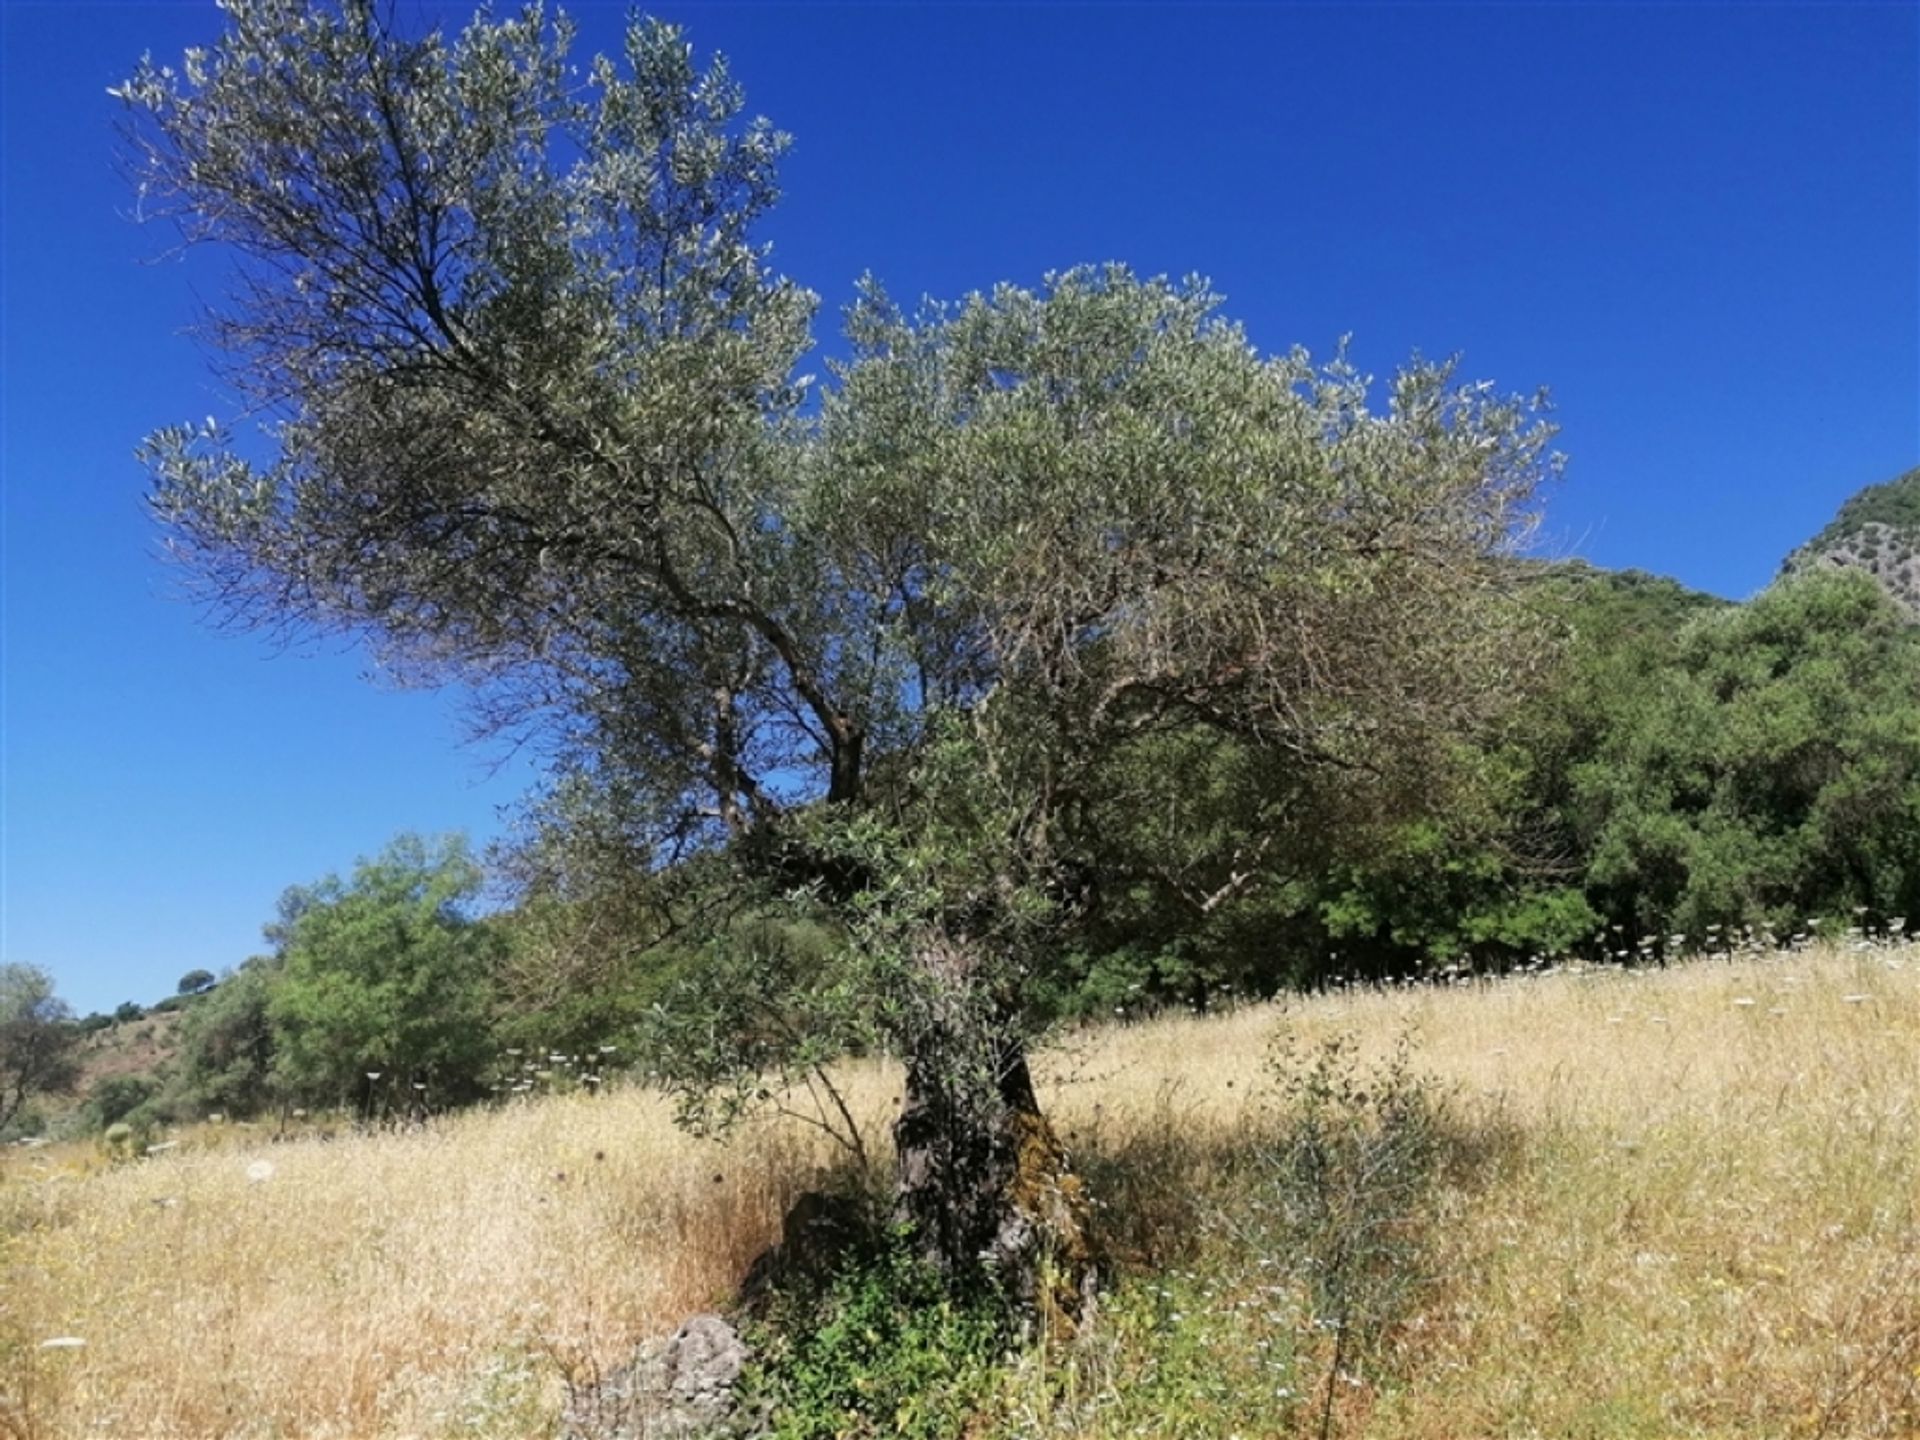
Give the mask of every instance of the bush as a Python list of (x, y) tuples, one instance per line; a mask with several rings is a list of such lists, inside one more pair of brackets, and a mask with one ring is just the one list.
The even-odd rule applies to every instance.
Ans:
[(105, 1128), (125, 1119), (158, 1092), (160, 1086), (151, 1076), (123, 1075), (103, 1079), (93, 1086), (86, 1103), (93, 1126)]
[(107, 1158), (116, 1164), (129, 1162), (142, 1157), (153, 1142), (156, 1130), (144, 1111), (134, 1111), (127, 1119), (110, 1124), (101, 1132), (100, 1146)]
[(745, 1385), (750, 1404), (764, 1411), (771, 1440), (862, 1440), (867, 1437), (938, 1440), (965, 1433), (970, 1418), (995, 1383), (995, 1366), (1008, 1341), (1003, 1329), (1004, 1306), (990, 1293), (957, 1296), (951, 1282), (913, 1253), (904, 1235), (892, 1231), (859, 1248), (823, 1278), (797, 1277), (775, 1293), (752, 1339), (757, 1358)]
[(1404, 1036), (1390, 1059), (1374, 1068), (1362, 1065), (1350, 1036), (1335, 1036), (1304, 1057), (1283, 1039), (1268, 1063), (1278, 1088), (1277, 1127), (1255, 1154), (1255, 1225), (1266, 1227), (1269, 1249), (1292, 1276), (1328, 1349), (1317, 1427), (1322, 1438), (1331, 1432), (1336, 1389), (1344, 1379), (1361, 1380), (1384, 1359), (1386, 1341), (1439, 1278), (1435, 1236), (1441, 1187), (1451, 1168), (1483, 1159), (1490, 1153), (1490, 1137), (1465, 1130), (1446, 1097), (1412, 1069), (1409, 1043)]

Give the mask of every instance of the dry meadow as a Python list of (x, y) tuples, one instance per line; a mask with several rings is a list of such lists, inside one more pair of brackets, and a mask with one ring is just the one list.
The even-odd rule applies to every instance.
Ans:
[[(1329, 1433), (1389, 1437), (1905, 1436), (1920, 1429), (1920, 950), (1822, 950), (1648, 970), (1545, 974), (1443, 987), (1368, 989), (1088, 1032), (1050, 1054), (1046, 1099), (1105, 1199), (1117, 1281), (1111, 1315), (1066, 1355), (1030, 1351), (1013, 1364), (980, 1434), (1239, 1436)], [(723, 1147), (679, 1134), (659, 1098), (640, 1088), (529, 1099), (412, 1131), (274, 1139), (267, 1128), (205, 1127), (152, 1157), (118, 1165), (83, 1147), (11, 1151), (0, 1174), (0, 1436), (529, 1438), (554, 1433), (566, 1390), (617, 1364), (635, 1341), (718, 1303), (836, 1156), (802, 1123), (761, 1122)], [(1337, 1367), (1288, 1267), (1240, 1212), (1245, 1154), (1274, 1123), (1273, 1048), (1282, 1035), (1301, 1053), (1344, 1035), (1367, 1060), (1405, 1043), (1422, 1082), (1491, 1159), (1444, 1186), (1425, 1244), (1434, 1273), (1395, 1318), (1371, 1362)], [(855, 1108), (879, 1134), (896, 1095), (884, 1066), (846, 1075)]]

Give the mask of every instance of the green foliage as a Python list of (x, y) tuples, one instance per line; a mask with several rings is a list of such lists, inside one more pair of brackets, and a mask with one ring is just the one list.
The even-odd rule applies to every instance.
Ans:
[(101, 1134), (101, 1148), (109, 1159), (119, 1162), (130, 1160), (140, 1152), (140, 1140), (135, 1127), (124, 1121), (117, 1121), (105, 1127)]
[(1146, 1436), (1215, 1440), (1259, 1435), (1362, 1434), (1392, 1391), (1419, 1386), (1428, 1347), (1408, 1327), (1453, 1314), (1445, 1299), (1460, 1265), (1474, 1265), (1464, 1212), (1506, 1191), (1506, 1167), (1526, 1162), (1524, 1136), (1497, 1110), (1461, 1102), (1409, 1064), (1407, 1043), (1381, 1061), (1364, 1062), (1350, 1037), (1310, 1048), (1290, 1046), (1281, 1032), (1265, 1077), (1236, 1125), (1192, 1123), (1175, 1088), (1162, 1092), (1155, 1113), (1082, 1135), (1082, 1168), (1107, 1218), (1110, 1272), (1096, 1324), (1069, 1345), (1034, 1346), (1016, 1355), (967, 1434)]
[(1049, 976), (1044, 1013), (1111, 1015), (1180, 1004), (1201, 1008), (1231, 994), (1264, 994), (1339, 977), (1420, 975), (1443, 968), (1496, 969), (1584, 949), (1602, 918), (1585, 872), (1594, 819), (1577, 804), (1570, 772), (1593, 756), (1624, 706), (1653, 687), (1675, 658), (1676, 637), (1692, 619), (1726, 608), (1724, 603), (1655, 576), (1572, 565), (1516, 566), (1519, 594), (1559, 647), (1516, 706), (1475, 735), (1425, 752), (1434, 773), (1391, 805), (1338, 772), (1326, 774), (1191, 727), (1150, 734), (1118, 754), (1104, 781), (1121, 789), (1127, 803), (1097, 811), (1101, 841), (1086, 884), (1093, 899), (1084, 933)]
[[(581, 907), (563, 916), (551, 902), (536, 899), (492, 921), (501, 943), (490, 1029), (499, 1047), (533, 1053), (603, 1053), (609, 1066), (625, 1066), (641, 1052), (641, 1037), (653, 1008), (692, 962), (692, 951), (669, 943), (647, 943), (646, 932), (621, 932), (608, 914)], [(605, 937), (607, 949), (600, 952), (593, 936)]]
[[(405, 673), (479, 683), (487, 721), (553, 739), (558, 763), (543, 818), (589, 836), (577, 878), (533, 896), (507, 942), (476, 924), (460, 940), (503, 961), (499, 1035), (519, 1046), (620, 1044), (648, 1023), (694, 1120), (759, 1094), (752, 1066), (814, 1076), (828, 1050), (886, 1037), (905, 1053), (940, 1028), (911, 967), (962, 951), (968, 1014), (1006, 1029), (1063, 1013), (1113, 1012), (1366, 973), (1503, 965), (1568, 948), (1606, 923), (1640, 934), (1849, 908), (1911, 909), (1908, 649), (1881, 614), (1769, 597), (1723, 622), (1714, 602), (1652, 577), (1515, 563), (1540, 481), (1556, 470), (1540, 409), (1416, 360), (1379, 392), (1344, 360), (1258, 354), (1205, 287), (1091, 266), (910, 311), (868, 283), (847, 318), (848, 357), (810, 397), (793, 373), (811, 343), (812, 297), (777, 274), (755, 239), (785, 146), (717, 61), (703, 73), (675, 28), (643, 19), (574, 86), (570, 25), (534, 11), (414, 38), (389, 30), (375, 5), (236, 0), (223, 38), (173, 70), (147, 62), (120, 88), (149, 210), (229, 248), (247, 277), (212, 336), (289, 419), (268, 461), (214, 427), (152, 437), (152, 503), (177, 548), (240, 619), (365, 633)], [(394, 1019), (424, 1003), (363, 971), (322, 980), (293, 955), (272, 1014), (285, 1079), (304, 1095), (424, 1064), (470, 1083), (481, 1053), (469, 989), (446, 978), (452, 1029), (436, 1036)], [(633, 884), (730, 845), (751, 899), (660, 922)], [(861, 961), (740, 940), (730, 926), (789, 901)], [(1913, 523), (1920, 483), (1913, 474), (1855, 497), (1835, 526)], [(1561, 632), (1563, 656), (1540, 694), (1540, 632)]]
[(1337, 869), (1318, 904), (1318, 914), (1330, 942), (1344, 952), (1346, 973), (1385, 973), (1461, 963), (1477, 969), (1538, 954), (1566, 954), (1591, 935), (1598, 918), (1577, 886), (1522, 882), (1516, 875), (1512, 856), (1483, 841), (1462, 843), (1436, 822), (1420, 822), (1395, 832), (1380, 851)]
[(37, 967), (18, 963), (0, 964), (0, 1130), (26, 1119), (24, 1108), (34, 1096), (70, 1090), (80, 1077), (76, 1051), (79, 1035), (67, 1005), (55, 995), (51, 976)]
[(550, 809), (532, 844), (502, 851), (509, 883), (522, 897), (515, 909), (490, 919), (503, 941), (495, 978), (497, 999), (493, 1033), (503, 1046), (531, 1051), (602, 1052), (630, 1061), (656, 1007), (700, 962), (703, 945), (739, 907), (709, 866), (694, 862), (659, 871), (615, 843), (595, 854), (606, 838), (594, 834), (589, 813)]
[(1400, 975), (1426, 973), (1437, 966), (1494, 969), (1583, 949), (1602, 917), (1586, 873), (1594, 819), (1577, 794), (1573, 775), (1615, 731), (1622, 709), (1661, 685), (1675, 658), (1676, 637), (1694, 618), (1723, 609), (1723, 603), (1663, 579), (1636, 572), (1603, 572), (1578, 564), (1542, 568), (1534, 574), (1533, 602), (1561, 642), (1544, 682), (1460, 763), (1469, 779), (1446, 810), (1376, 835), (1350, 856), (1338, 856), (1304, 890), (1323, 930), (1327, 968), (1341, 974)]
[[(844, 1009), (881, 1016), (897, 1049), (948, 1045), (947, 1020), (1000, 1031), (978, 1076), (1001, 1072), (1080, 923), (1109, 838), (1131, 834), (1136, 912), (1164, 893), (1209, 915), (1229, 896), (1271, 890), (1270, 844), (1235, 827), (1298, 825), (1284, 771), (1339, 771), (1354, 810), (1409, 815), (1444, 792), (1446, 742), (1497, 712), (1533, 662), (1509, 561), (1556, 462), (1542, 398), (1508, 397), (1417, 358), (1379, 387), (1344, 359), (1258, 353), (1206, 286), (1090, 265), (908, 311), (869, 282), (847, 318), (848, 357), (812, 395), (793, 373), (811, 343), (812, 296), (775, 274), (752, 233), (773, 200), (784, 137), (747, 114), (724, 65), (698, 71), (678, 30), (643, 18), (574, 84), (570, 26), (534, 10), (414, 38), (393, 31), (375, 5), (233, 0), (225, 35), (175, 70), (147, 62), (120, 88), (149, 211), (228, 248), (246, 277), (213, 336), (287, 422), (256, 448), (211, 426), (160, 431), (147, 445), (152, 505), (179, 553), (237, 619), (366, 635), (404, 673), (477, 684), (487, 721), (554, 741), (557, 810), (573, 825), (589, 807), (607, 885), (728, 846), (770, 895), (827, 911), (872, 964)], [(1177, 795), (1148, 751), (1173, 730), (1204, 758), (1216, 810), (1197, 831), (1158, 808)], [(748, 990), (702, 1075), (734, 1087), (722, 1059), (765, 1059), (766, 996)], [(1193, 943), (1195, 983), (1243, 964), (1252, 931), (1246, 913)], [(289, 1041), (288, 1075), (382, 1066), (364, 1045), (319, 1058)], [(759, 983), (707, 938), (688, 940), (726, 985)], [(599, 1014), (546, 1012), (575, 1033), (623, 1021), (626, 1000)], [(275, 1005), (276, 1025), (319, 1034), (290, 998)]]
[(744, 1383), (750, 1403), (765, 1407), (771, 1440), (861, 1440), (903, 1436), (903, 1440), (946, 1440), (967, 1432), (968, 1421), (995, 1382), (994, 1368), (1008, 1347), (1002, 1311), (989, 1296), (960, 1294), (896, 1235), (851, 1254), (824, 1278), (776, 1293), (766, 1318), (750, 1335), (757, 1357)]
[(458, 836), (432, 842), (403, 835), (376, 857), (358, 862), (350, 879), (332, 878), (287, 892), (275, 932), (282, 948), (281, 967), (267, 991), (266, 1007), (275, 1044), (273, 1078), (289, 1095), (323, 1103), (365, 1104), (373, 1109), (413, 1108), (470, 1098), (478, 1093), (494, 1048), (488, 1030), (491, 1001), (488, 978), (501, 946), (497, 934), (469, 914), (483, 875)]
[(123, 1075), (104, 1078), (92, 1087), (87, 1096), (87, 1113), (93, 1125), (103, 1129), (125, 1119), (159, 1092), (161, 1083), (153, 1077), (142, 1075)]
[(198, 995), (212, 989), (217, 984), (215, 974), (205, 969), (194, 969), (183, 975), (178, 982), (176, 994), (184, 996)]
[(126, 1001), (117, 1006), (112, 1017), (115, 1023), (133, 1023), (145, 1018), (147, 1013), (146, 1008), (134, 1001)]
[(1575, 803), (1594, 823), (1588, 883), (1606, 917), (1640, 933), (1678, 932), (1701, 937), (1708, 925), (1769, 925), (1783, 931), (1818, 915), (1847, 915), (1859, 906), (1877, 916), (1908, 913), (1920, 900), (1920, 707), (1920, 640), (1869, 576), (1835, 570), (1791, 578), (1735, 611), (1698, 622), (1683, 633), (1673, 662), (1648, 685), (1616, 702), (1614, 724), (1593, 755), (1573, 770)]
[(1167, 948), (1159, 948), (1151, 941), (1116, 940), (1102, 934), (1085, 947), (1066, 952), (1031, 989), (1030, 1004), (1038, 1020), (1048, 1022), (1069, 1018), (1125, 1018), (1147, 1015), (1173, 1004), (1197, 1004), (1212, 991), (1218, 975), (1195, 961), (1189, 948), (1177, 938), (1165, 942)]
[(1305, 1285), (1314, 1314), (1346, 1336), (1345, 1356), (1358, 1364), (1375, 1349), (1388, 1328), (1408, 1312), (1409, 1300), (1430, 1279), (1421, 1229), (1446, 1151), (1446, 1116), (1430, 1085), (1411, 1070), (1410, 1048), (1404, 1040), (1390, 1061), (1374, 1070), (1360, 1065), (1352, 1037), (1335, 1036), (1310, 1055), (1299, 1055), (1283, 1037), (1269, 1066), (1276, 1084), (1279, 1126), (1257, 1159), (1278, 1250)]
[(1288, 953), (1289, 885), (1316, 862), (1312, 859), (1362, 827), (1366, 786), (1344, 785), (1277, 752), (1193, 723), (1150, 730), (1117, 746), (1089, 780), (1083, 868), (1075, 876), (1087, 914), (1066, 964), (1058, 968), (1056, 1006), (1084, 1014), (1133, 1013), (1173, 1002), (1205, 1006), (1214, 994), (1270, 990)]
[[(1446, 814), (1377, 829), (1329, 852), (1268, 903), (1288, 913), (1268, 929), (1295, 953), (1292, 974), (1420, 974), (1440, 965), (1485, 969), (1566, 953), (1665, 954), (1675, 933), (1701, 944), (1709, 926), (1770, 925), (1782, 932), (1819, 915), (1907, 915), (1920, 900), (1920, 850), (1913, 845), (1920, 640), (1866, 576), (1821, 572), (1784, 583), (1745, 606), (1729, 606), (1652, 577), (1567, 567), (1542, 572), (1538, 601), (1566, 638), (1552, 676), (1461, 768), (1469, 779)], [(1264, 988), (1281, 983), (1282, 967), (1270, 961)]]
[(1083, 1342), (1066, 1351), (1030, 1350), (1002, 1376), (999, 1392), (983, 1409), (984, 1422), (961, 1434), (1028, 1437), (1048, 1435), (1151, 1436), (1174, 1440), (1225, 1440), (1229, 1437), (1293, 1435), (1306, 1402), (1306, 1376), (1293, 1303), (1278, 1293), (1271, 1272), (1235, 1273), (1241, 1255), (1215, 1248), (1205, 1258), (1216, 1263), (1139, 1273), (1119, 1279), (1103, 1297), (1097, 1326)]
[(864, 1167), (867, 1157), (864, 1137), (827, 1068), (842, 1056), (871, 1050), (882, 1036), (859, 954), (816, 922), (748, 914), (710, 941), (650, 1012), (640, 1037), (656, 1078), (675, 1101), (680, 1122), (697, 1133), (720, 1134), (748, 1111), (770, 1104), (824, 1131)]
[(258, 1114), (278, 1098), (273, 1069), (275, 1042), (268, 1007), (270, 992), (281, 963), (270, 956), (249, 959), (186, 1014), (181, 1023), (178, 1052), (166, 1100), (168, 1105), (192, 1113), (216, 1112), (243, 1118)]
[(1733, 608), (1730, 602), (1686, 586), (1671, 578), (1635, 569), (1608, 571), (1575, 560), (1548, 566), (1540, 573), (1541, 599), (1591, 658), (1624, 645), (1670, 642), (1687, 621)]

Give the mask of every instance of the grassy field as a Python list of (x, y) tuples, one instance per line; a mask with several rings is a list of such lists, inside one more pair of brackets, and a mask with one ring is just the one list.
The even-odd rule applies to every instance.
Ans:
[[(1099, 1321), (1072, 1347), (1028, 1348), (995, 1373), (975, 1410), (974, 1435), (1471, 1437), (1914, 1436), (1920, 1419), (1920, 950), (1824, 951), (1644, 971), (1544, 975), (1442, 988), (1361, 991), (1082, 1036), (1049, 1056), (1046, 1099), (1101, 1199), (1115, 1279)], [(723, 1300), (795, 1196), (835, 1159), (801, 1125), (765, 1123), (721, 1148), (679, 1135), (655, 1097), (634, 1089), (530, 1101), (417, 1131), (271, 1143), (263, 1131), (204, 1129), (151, 1159), (117, 1165), (79, 1148), (11, 1152), (0, 1180), (0, 1436), (535, 1436), (553, 1433), (566, 1390), (619, 1363), (633, 1342)], [(1360, 1140), (1360, 1165), (1332, 1172), (1353, 1204), (1303, 1218), (1291, 1157), (1307, 1122)], [(846, 1079), (857, 1109), (879, 1133), (895, 1101), (895, 1077), (875, 1066)], [(1376, 1143), (1412, 1115), (1422, 1144), (1415, 1175)]]

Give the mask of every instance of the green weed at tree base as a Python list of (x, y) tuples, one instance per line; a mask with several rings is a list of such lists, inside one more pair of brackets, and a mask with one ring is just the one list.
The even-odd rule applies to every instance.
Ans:
[(759, 1357), (748, 1378), (749, 1409), (758, 1407), (767, 1415), (769, 1440), (861, 1440), (898, 1436), (905, 1440), (941, 1440), (961, 1434), (995, 1382), (995, 1366), (1008, 1348), (1004, 1306), (988, 1291), (957, 1293), (950, 1279), (918, 1257), (903, 1233), (880, 1235), (870, 1247), (852, 1250), (827, 1276), (777, 1291), (766, 1318), (751, 1333)]

